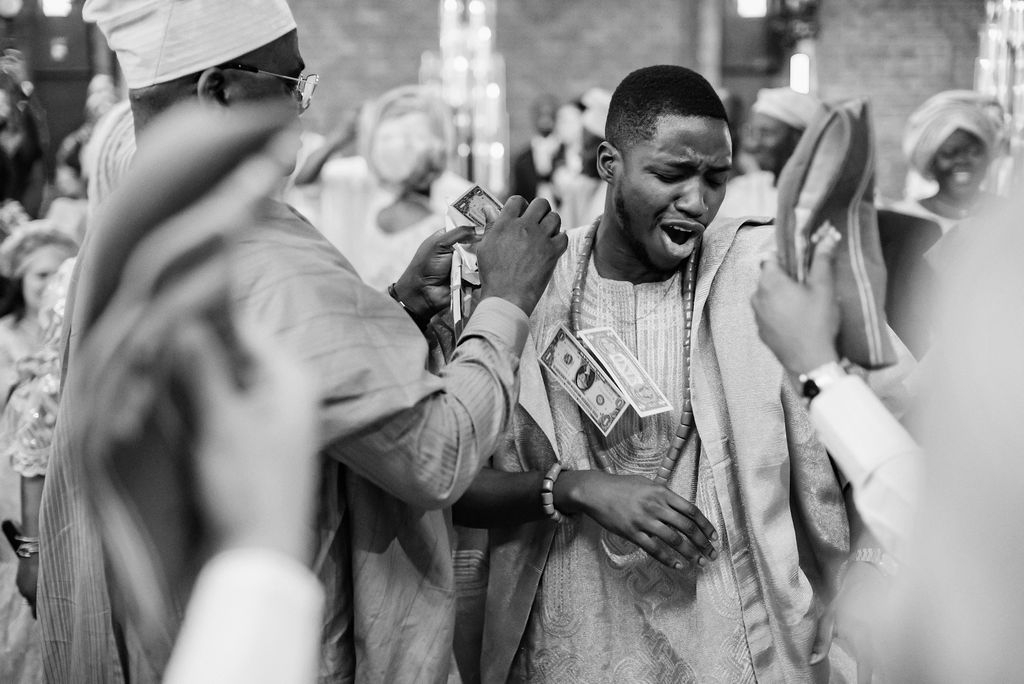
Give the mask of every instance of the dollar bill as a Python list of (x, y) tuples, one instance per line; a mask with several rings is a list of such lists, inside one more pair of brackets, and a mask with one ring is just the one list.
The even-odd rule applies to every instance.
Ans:
[(482, 234), (487, 222), (487, 216), (485, 209), (489, 207), (499, 213), (504, 206), (489, 193), (478, 185), (474, 185), (449, 205), (462, 219), (461, 223), (457, 217), (453, 217), (459, 225), (466, 225), (465, 220), (469, 221), (477, 230), (477, 234)]
[(672, 406), (664, 394), (642, 366), (639, 361), (613, 329), (605, 327), (578, 331), (579, 338), (608, 373), (640, 417), (651, 416), (671, 410)]
[[(481, 286), (481, 282), (476, 255), (472, 245), (457, 244), (454, 248), (452, 267), (450, 278), (451, 308), (456, 334), (460, 334), (471, 312), (470, 294), (473, 288)], [(450, 204), (446, 212), (446, 230), (452, 230), (459, 226), (472, 225), (478, 235), (482, 235), (486, 226), (487, 218), (484, 208), (488, 206), (497, 212), (502, 209), (502, 204), (480, 186), (474, 185)]]
[(540, 358), (540, 362), (551, 374), (601, 432), (606, 437), (630, 404), (608, 376), (565, 326), (561, 326), (556, 332)]

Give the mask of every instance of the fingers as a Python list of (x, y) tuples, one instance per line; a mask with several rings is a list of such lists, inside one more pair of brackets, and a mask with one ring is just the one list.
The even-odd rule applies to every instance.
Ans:
[(815, 665), (823, 661), (829, 653), (833, 637), (833, 633), (835, 621), (835, 613), (830, 607), (818, 622), (818, 627), (817, 632), (809, 661), (811, 665)]
[(718, 534), (714, 527), (703, 514), (696, 505), (669, 491), (669, 495), (667, 503), (676, 511), (697, 526), (708, 541), (707, 546), (711, 546), (710, 542), (718, 540)]
[(540, 225), (544, 230), (546, 234), (553, 236), (560, 232), (562, 220), (559, 214), (553, 211), (551, 211), (541, 220)]
[[(448, 251), (457, 243), (463, 243), (471, 241), (476, 237), (476, 231), (474, 226), (469, 225), (467, 226), (460, 226), (448, 231), (443, 231), (436, 244)], [(486, 207), (484, 212), (493, 212), (492, 208)], [(494, 218), (489, 218), (489, 223), (493, 221), (497, 214), (494, 214)]]
[(646, 552), (653, 558), (667, 567), (676, 570), (682, 569), (683, 565), (676, 554), (663, 544), (658, 542), (654, 537), (642, 531), (638, 531), (630, 540)]
[(532, 222), (541, 223), (546, 216), (550, 214), (552, 210), (548, 200), (541, 198), (536, 198), (527, 206), (526, 210), (522, 213), (522, 217)]
[[(699, 560), (698, 556), (704, 556), (711, 560), (716, 559), (718, 554), (711, 541), (710, 536), (690, 517), (679, 514), (676, 510), (669, 508), (664, 511), (657, 522), (665, 529), (672, 535), (666, 538), (655, 525), (650, 531), (658, 532), (658, 536), (671, 546), (678, 549), (687, 556), (688, 560), (695, 562)], [(686, 549), (693, 549), (693, 554), (689, 553)]]
[(823, 232), (815, 233), (823, 236), (818, 242), (808, 275), (808, 282), (813, 285), (820, 286), (831, 286), (834, 281), (833, 271), (835, 255), (841, 236), (834, 226), (826, 223), (827, 227), (822, 228)]
[(567, 248), (568, 244), (568, 237), (565, 232), (561, 232), (552, 237), (552, 243), (557, 253), (557, 256), (561, 256)]
[(525, 199), (518, 195), (514, 195), (508, 199), (500, 213), (495, 213), (492, 207), (484, 207), (483, 211), (487, 217), (488, 226), (503, 215), (508, 219), (522, 218), (529, 223), (536, 223), (542, 227), (546, 234), (554, 236), (561, 231), (561, 217), (553, 211), (548, 201), (542, 198), (537, 198), (528, 204)]
[(499, 215), (510, 220), (520, 217), (528, 207), (526, 200), (522, 197), (517, 195), (512, 195), (505, 203)]
[[(696, 538), (680, 530), (676, 526), (657, 521), (647, 533), (662, 543), (678, 553), (688, 562), (704, 567), (709, 563), (711, 550), (706, 552), (705, 548), (710, 549), (710, 545), (696, 527), (692, 525), (692, 529), (696, 534)], [(717, 553), (713, 554), (717, 557)]]
[(487, 205), (482, 208), (482, 210), (485, 216), (485, 221), (488, 226), (494, 223), (500, 214), (495, 208), (489, 205)]

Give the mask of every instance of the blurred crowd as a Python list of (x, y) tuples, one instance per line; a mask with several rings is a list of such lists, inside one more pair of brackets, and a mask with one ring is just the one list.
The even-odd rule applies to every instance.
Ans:
[[(510, 158), (509, 182), (482, 230), (458, 221), (449, 206), (475, 184), (454, 171), (452, 112), (432, 86), (406, 85), (351, 105), (322, 136), (298, 123), (323, 83), (302, 62), (299, 33), (285, 0), (252, 0), (243, 16), (224, 0), (201, 0), (181, 10), (170, 0), (87, 0), (85, 11), (119, 59), (120, 73), (91, 79), (79, 128), (53, 142), (23, 54), (9, 48), (0, 57), (0, 515), (0, 682), (311, 682), (1012, 681), (1019, 677), (1012, 646), (1022, 625), (1014, 585), (1022, 564), (1017, 480), (1022, 382), (1019, 235), (1007, 116), (996, 100), (965, 89), (935, 93), (906, 120), (902, 149), (909, 169), (903, 198), (874, 193), (872, 148), (831, 126), (845, 106), (786, 88), (763, 88), (749, 107), (684, 66), (649, 66), (572, 97), (543, 94), (532, 103), (530, 140)], [(453, 253), (464, 248), (480, 262), (471, 317), (456, 337), (451, 302), (471, 286), (452, 277)], [(848, 342), (877, 319), (884, 362), (861, 359)]]

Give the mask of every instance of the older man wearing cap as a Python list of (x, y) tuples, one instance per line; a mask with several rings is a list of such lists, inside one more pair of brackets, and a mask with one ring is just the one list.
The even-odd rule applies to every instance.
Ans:
[[(232, 276), (238, 312), (269, 327), (284, 346), (312, 365), (321, 383), (321, 446), (326, 456), (317, 569), (326, 588), (328, 610), (321, 675), (329, 681), (443, 681), (448, 677), (454, 608), (448, 517), (440, 510), (463, 492), (493, 449), (515, 403), (517, 366), (526, 335), (527, 320), (567, 242), (546, 202), (511, 198), (478, 248), (484, 295), (450, 363), (438, 377), (425, 371), (428, 347), (417, 325), (446, 304), (452, 244), (472, 235), (467, 229), (429, 237), (404, 275), (384, 294), (364, 286), (350, 265), (312, 226), (281, 204), (269, 203), (238, 243)], [(304, 75), (294, 20), (285, 0), (88, 0), (83, 15), (100, 25), (125, 72), (137, 130), (176, 103), (192, 99), (214, 108), (249, 101), (282, 102), (295, 98), (296, 114), (309, 105), (316, 79)], [(58, 419), (56, 444), (42, 506), (39, 599), (47, 680), (62, 682), (159, 681), (164, 662), (151, 662), (111, 601), (102, 554), (83, 496), (81, 478), (63, 426), (76, 407), (63, 403)], [(76, 315), (69, 299), (69, 372), (75, 373)], [(91, 242), (87, 240), (79, 266), (89, 268)]]
[(822, 105), (818, 99), (810, 95), (799, 93), (787, 87), (760, 90), (752, 108), (745, 141), (746, 150), (755, 157), (761, 170), (737, 177), (729, 182), (726, 197), (719, 212), (719, 217), (760, 216), (775, 217), (777, 200), (776, 182), (779, 174), (793, 153), (800, 138)]

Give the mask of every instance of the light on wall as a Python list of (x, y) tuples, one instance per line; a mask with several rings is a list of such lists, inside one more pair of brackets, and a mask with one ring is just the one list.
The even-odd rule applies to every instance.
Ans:
[(66, 17), (70, 15), (72, 10), (72, 0), (40, 0), (41, 9), (44, 16), (51, 17)]
[(795, 91), (801, 93), (806, 94), (810, 93), (810, 55), (798, 52), (793, 54), (790, 59), (790, 88)]
[(768, 10), (768, 0), (737, 0), (737, 14), (743, 18), (763, 18), (767, 16)]

